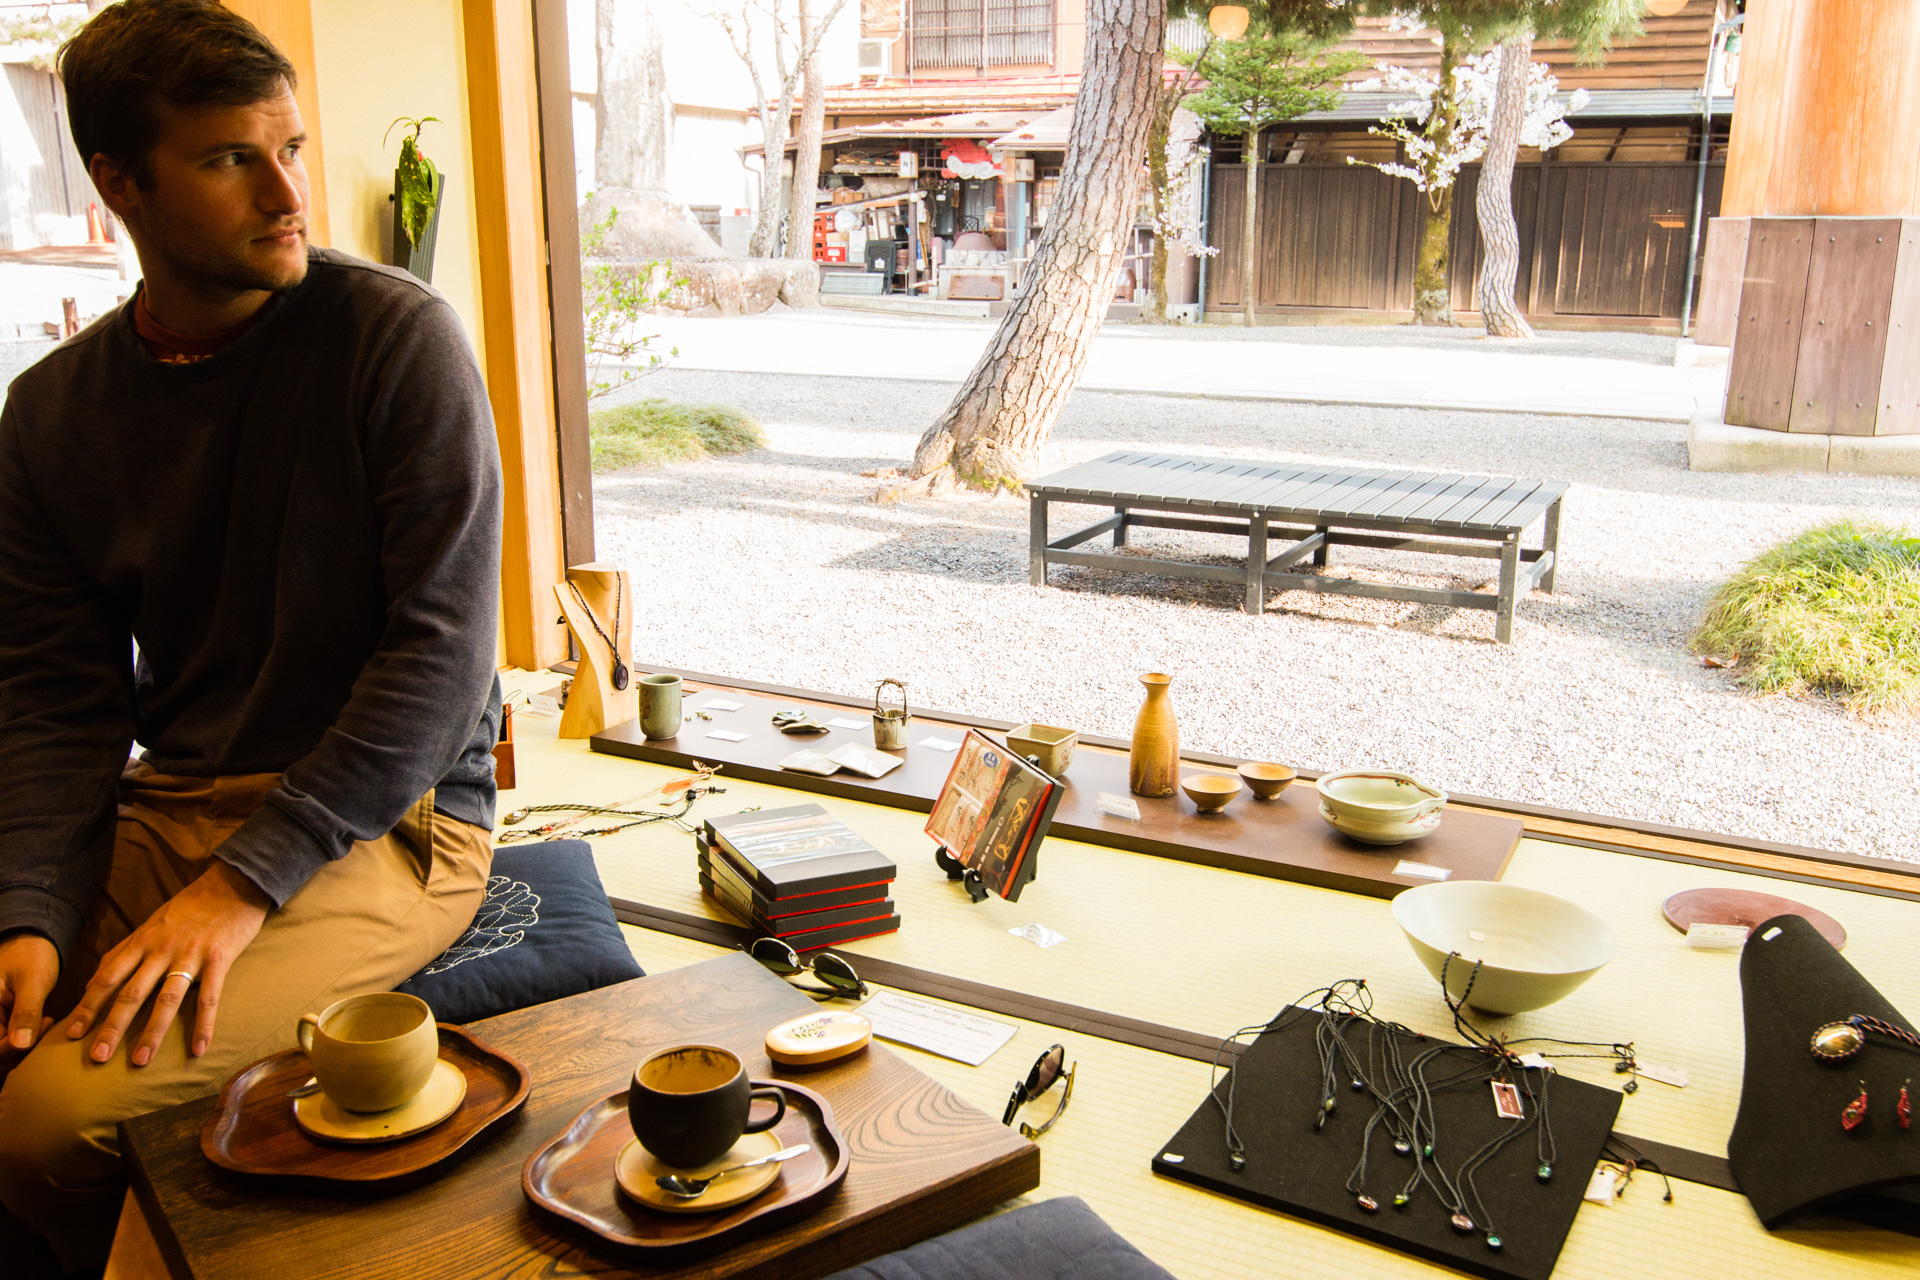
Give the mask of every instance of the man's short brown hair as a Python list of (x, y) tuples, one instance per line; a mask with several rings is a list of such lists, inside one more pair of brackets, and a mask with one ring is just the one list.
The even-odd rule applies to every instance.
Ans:
[(251, 23), (214, 0), (122, 0), (98, 13), (58, 53), (58, 68), (67, 94), (69, 127), (79, 155), (88, 163), (100, 153), (141, 175), (147, 153), (159, 135), (158, 103), (179, 107), (210, 103), (243, 106), (277, 97), (296, 86), (293, 64)]

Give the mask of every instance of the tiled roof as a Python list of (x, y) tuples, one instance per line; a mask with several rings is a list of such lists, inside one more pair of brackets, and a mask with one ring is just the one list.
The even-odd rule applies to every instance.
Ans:
[(887, 79), (846, 86), (829, 86), (826, 91), (826, 114), (830, 122), (836, 117), (917, 118), (980, 111), (1046, 111), (1071, 102), (1078, 90), (1078, 74), (977, 79)]

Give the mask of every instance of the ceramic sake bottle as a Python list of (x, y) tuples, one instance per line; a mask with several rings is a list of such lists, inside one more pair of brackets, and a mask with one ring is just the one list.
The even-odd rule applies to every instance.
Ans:
[(1172, 795), (1177, 787), (1179, 760), (1178, 729), (1169, 694), (1172, 676), (1157, 672), (1143, 675), (1140, 680), (1146, 690), (1145, 700), (1136, 718), (1130, 752), (1130, 788), (1137, 796), (1160, 797)]

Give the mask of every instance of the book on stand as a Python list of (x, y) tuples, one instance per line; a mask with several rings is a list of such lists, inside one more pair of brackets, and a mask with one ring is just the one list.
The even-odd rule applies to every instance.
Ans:
[(1038, 870), (1036, 853), (1061, 799), (1063, 785), (1001, 744), (969, 728), (928, 821), (925, 831), (954, 859), (976, 875), (987, 890), (1013, 902)]

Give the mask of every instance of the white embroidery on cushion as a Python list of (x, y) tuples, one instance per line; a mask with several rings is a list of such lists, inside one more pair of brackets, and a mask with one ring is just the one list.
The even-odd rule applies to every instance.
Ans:
[(501, 952), (511, 948), (523, 940), (526, 928), (538, 923), (541, 899), (526, 883), (512, 880), (503, 875), (489, 878), (486, 897), (468, 931), (426, 969), (425, 975), (439, 974), (468, 961)]

